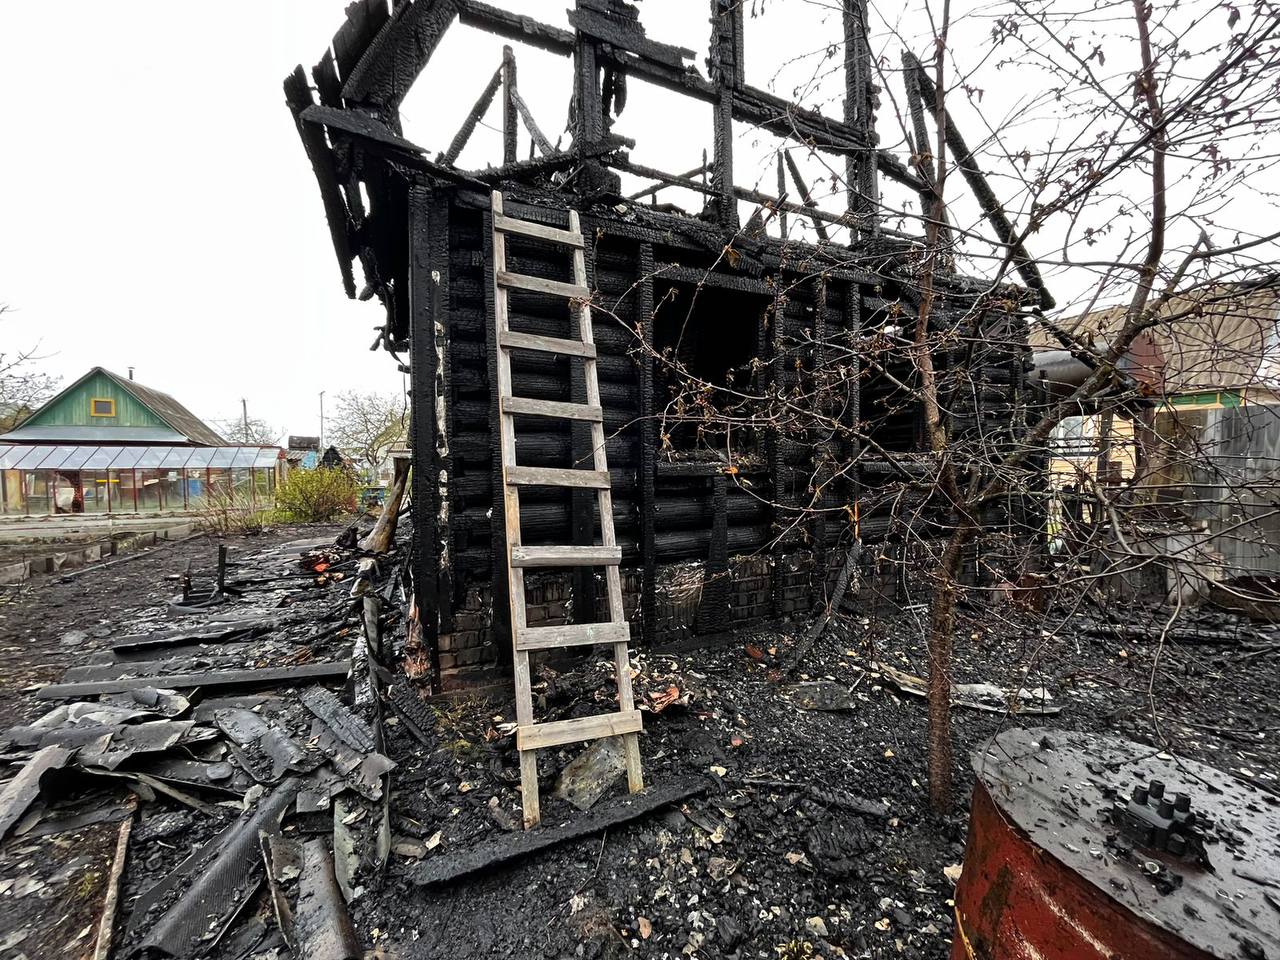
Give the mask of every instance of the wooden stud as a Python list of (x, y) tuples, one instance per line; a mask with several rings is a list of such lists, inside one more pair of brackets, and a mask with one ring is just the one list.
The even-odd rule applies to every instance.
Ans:
[(502, 410), (507, 414), (515, 415), (547, 417), (590, 422), (602, 422), (603, 416), (601, 407), (581, 404), (519, 397), (501, 397)]
[(608, 471), (592, 471), (557, 468), (521, 467), (507, 467), (506, 473), (507, 483), (514, 486), (547, 486), (609, 490), (610, 486), (610, 477)]
[(511, 555), (513, 567), (526, 568), (584, 566), (618, 566), (621, 562), (621, 548), (615, 545), (607, 546), (564, 545), (566, 546), (521, 546), (512, 550)]
[(518, 649), (533, 650), (604, 644), (628, 643), (630, 638), (630, 629), (628, 623), (605, 623), (571, 624), (529, 628), (517, 637)]
[(499, 345), (508, 349), (523, 349), (567, 356), (590, 357), (594, 358), (598, 355), (594, 344), (586, 344), (573, 340), (508, 331), (499, 338)]
[(572, 743), (621, 735), (633, 739), (642, 728), (642, 716), (639, 710), (632, 709), (627, 711), (519, 727), (517, 731), (517, 746), (522, 753)]
[(563, 297), (578, 300), (587, 300), (591, 294), (587, 287), (544, 278), (512, 273), (503, 270), (497, 272), (497, 282), (500, 287)]
[(505, 216), (499, 216), (494, 219), (495, 229), (508, 233), (515, 233), (572, 247), (583, 247), (584, 240), (580, 234), (530, 221), (517, 219)]

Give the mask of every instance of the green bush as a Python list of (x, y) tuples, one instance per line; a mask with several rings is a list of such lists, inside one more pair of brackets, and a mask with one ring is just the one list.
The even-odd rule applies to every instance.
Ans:
[(358, 486), (353, 474), (340, 468), (317, 468), (312, 470), (296, 469), (290, 471), (285, 482), (278, 487), (276, 493), (276, 517), (279, 522), (290, 523), (328, 522), (353, 513), (357, 507)]

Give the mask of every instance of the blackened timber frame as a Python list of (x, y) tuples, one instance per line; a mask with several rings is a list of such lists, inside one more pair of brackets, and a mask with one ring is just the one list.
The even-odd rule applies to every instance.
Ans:
[(442, 570), (440, 514), (443, 505), (440, 494), (441, 469), (439, 425), (437, 419), (440, 358), (437, 342), (438, 319), (441, 314), (440, 280), (449, 272), (436, 258), (440, 225), (436, 219), (442, 207), (433, 203), (432, 191), (426, 183), (416, 182), (409, 189), (409, 263), (411, 431), (411, 445), (417, 466), (412, 475), (412, 501), (415, 557), (413, 583), (414, 599), (434, 678), (440, 677), (439, 639), (441, 627), (441, 599), (447, 597), (448, 591), (442, 591), (438, 571)]

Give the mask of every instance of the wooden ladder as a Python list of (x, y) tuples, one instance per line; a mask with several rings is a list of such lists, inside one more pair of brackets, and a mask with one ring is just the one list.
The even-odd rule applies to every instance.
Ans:
[[(526, 829), (540, 822), (540, 807), (536, 760), (537, 749), (621, 735), (630, 792), (644, 789), (637, 734), (642, 730), (641, 714), (634, 706), (629, 659), (629, 627), (624, 614), (620, 574), (621, 551), (615, 536), (612, 500), (585, 263), (585, 249), (578, 212), (570, 210), (568, 230), (505, 216), (502, 193), (492, 192), (492, 217), (497, 365), (509, 591), (524, 822)], [(614, 651), (619, 707), (615, 713), (556, 722), (534, 723), (529, 662), (529, 651), (610, 643)], [(528, 627), (525, 594), (525, 570), (530, 568), (605, 567), (609, 615), (608, 622), (540, 627)], [(597, 490), (601, 532), (601, 545), (522, 546), (521, 539), (519, 487), (550, 486)], [(591, 470), (517, 466), (514, 419), (518, 414), (590, 422), (594, 462)], [(514, 397), (510, 354), (514, 349), (581, 358), (585, 376), (586, 404)], [(508, 299), (512, 289), (566, 297), (578, 322), (579, 339), (562, 339), (510, 331)], [(507, 272), (506, 234), (516, 234), (570, 247), (573, 252), (573, 283)]]

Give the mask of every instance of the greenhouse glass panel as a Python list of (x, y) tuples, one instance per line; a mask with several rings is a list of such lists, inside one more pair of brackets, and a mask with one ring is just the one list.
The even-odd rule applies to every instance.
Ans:
[(222, 447), (214, 449), (212, 458), (208, 466), (225, 468), (231, 466), (235, 458), (238, 448), (230, 447)]
[(34, 470), (44, 460), (54, 453), (56, 448), (52, 446), (35, 446), (35, 447), (24, 448), (28, 451), (25, 456), (18, 461), (15, 465), (18, 469), (29, 470)]
[(169, 449), (160, 465), (161, 467), (169, 469), (179, 469), (185, 466), (189, 461), (191, 454), (191, 448), (177, 447)]
[(193, 448), (186, 464), (188, 470), (202, 469), (208, 466), (216, 449), (214, 448)]
[[(71, 452), (56, 468), (62, 471), (73, 471), (80, 470), (97, 449), (96, 447), (83, 446), (72, 448)], [(52, 468), (46, 463), (41, 464), (42, 469)]]
[(249, 447), (240, 447), (237, 451), (232, 464), (233, 467), (249, 467), (253, 465), (257, 455), (257, 448)]
[(25, 453), (27, 448), (23, 447), (9, 446), (0, 445), (0, 470), (5, 469), (12, 469)]
[(85, 470), (80, 473), (81, 480), (83, 509), (84, 513), (107, 513), (108, 505), (107, 479), (105, 471), (91, 471)]
[(136, 469), (153, 469), (160, 466), (169, 448), (165, 447), (148, 447), (142, 453), (135, 465)]
[(162, 479), (158, 471), (152, 469), (138, 470), (138, 510), (144, 512), (156, 512), (162, 509), (161, 488)]
[(84, 465), (84, 469), (104, 470), (115, 465), (115, 461), (123, 448), (106, 446), (97, 448)]
[(270, 448), (260, 450), (257, 455), (254, 462), (254, 466), (258, 468), (270, 468), (274, 469), (279, 460), (279, 452), (277, 449)]
[(40, 514), (47, 514), (51, 512), (48, 478), (47, 474), (33, 471), (22, 474), (25, 479), (25, 496), (28, 506), (28, 512), (33, 515)]
[(119, 470), (131, 469), (136, 466), (146, 448), (134, 447), (119, 448), (119, 453), (111, 465), (112, 468)]

